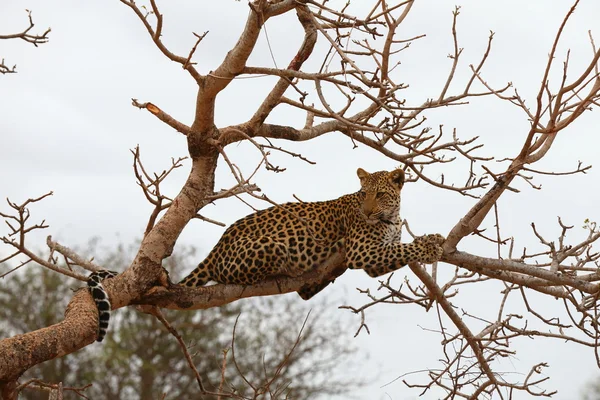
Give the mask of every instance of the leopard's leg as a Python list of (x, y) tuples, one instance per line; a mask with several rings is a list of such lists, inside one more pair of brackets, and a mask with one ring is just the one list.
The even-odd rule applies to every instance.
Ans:
[[(347, 269), (346, 263), (341, 263), (332, 271), (330, 275), (325, 277), (320, 283), (310, 285), (308, 284), (304, 285), (301, 289), (297, 291), (300, 297), (304, 300), (308, 300), (324, 289), (326, 287), (335, 281), (335, 279), (343, 274)], [(341, 251), (344, 247), (345, 240), (343, 238), (330, 248), (330, 251), (327, 259), (330, 259)]]
[(335, 281), (335, 279), (329, 279), (331, 280), (326, 280), (320, 283), (315, 285), (311, 285), (307, 284), (301, 287), (301, 289), (297, 291), (298, 295), (304, 300), (309, 300), (326, 287)]
[(332, 275), (327, 277), (325, 280), (318, 284), (308, 285), (304, 285), (300, 290), (296, 291), (303, 300), (308, 300), (314, 296), (321, 291), (330, 284), (334, 283), (335, 279), (344, 273), (348, 269), (344, 266), (341, 266), (333, 271)]
[(182, 285), (189, 287), (196, 287), (203, 286), (211, 280), (210, 269), (210, 264), (207, 259), (203, 260), (199, 265), (177, 284)]
[(367, 237), (360, 238), (360, 240), (350, 241), (347, 252), (347, 257), (349, 268), (365, 270), (371, 277), (377, 277), (396, 270), (409, 263), (415, 261), (425, 263), (432, 263), (438, 261), (441, 257), (443, 253), (442, 245), (446, 239), (441, 235), (437, 234), (431, 234), (418, 237), (411, 243), (400, 243), (396, 242), (386, 243), (382, 243)]

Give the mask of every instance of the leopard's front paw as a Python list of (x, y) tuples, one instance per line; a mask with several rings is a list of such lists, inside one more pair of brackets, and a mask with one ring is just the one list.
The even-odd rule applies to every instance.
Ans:
[(443, 254), (443, 250), (442, 245), (445, 241), (444, 235), (436, 234), (428, 234), (416, 238), (413, 242), (417, 248), (417, 252), (420, 256), (418, 261), (429, 264), (439, 261)]

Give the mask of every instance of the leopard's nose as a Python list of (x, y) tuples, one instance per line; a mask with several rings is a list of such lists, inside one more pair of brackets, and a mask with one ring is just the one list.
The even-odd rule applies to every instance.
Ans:
[(374, 199), (370, 198), (372, 196), (367, 195), (367, 197), (363, 203), (362, 204), (362, 211), (364, 215), (368, 218), (369, 217), (373, 214), (375, 207)]

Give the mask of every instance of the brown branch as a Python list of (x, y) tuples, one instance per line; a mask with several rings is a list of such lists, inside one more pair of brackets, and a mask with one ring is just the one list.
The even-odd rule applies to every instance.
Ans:
[(205, 394), (208, 393), (204, 387), (201, 376), (196, 368), (191, 356), (183, 339), (179, 333), (166, 319), (159, 308), (155, 307), (147, 308), (148, 312), (155, 316), (175, 338), (179, 344), (181, 348), (188, 365), (194, 374), (200, 390), (201, 394)]
[(14, 65), (11, 67), (7, 66), (5, 63), (5, 59), (3, 58), (0, 62), (0, 74), (3, 74), (16, 73), (16, 65)]
[(535, 135), (536, 131), (540, 124), (540, 119), (542, 115), (543, 106), (542, 105), (542, 98), (548, 81), (548, 77), (554, 60), (557, 46), (567, 22), (570, 17), (574, 12), (580, 0), (576, 0), (564, 18), (555, 37), (554, 43), (553, 43), (541, 82), (540, 89), (536, 98), (536, 102), (537, 106), (535, 115), (533, 117), (531, 128), (519, 155), (517, 159), (524, 159), (528, 156), (528, 152)]
[(22, 31), (18, 33), (12, 34), (6, 34), (0, 35), (0, 40), (16, 39), (20, 39), (32, 44), (36, 47), (40, 44), (46, 44), (49, 40), (48, 35), (51, 31), (50, 27), (43, 34), (31, 34), (30, 32), (34, 27), (35, 25), (33, 21), (32, 14), (31, 10), (26, 10), (28, 17), (29, 26)]
[[(297, 5), (296, 10), (297, 16), (305, 32), (304, 40), (296, 54), (288, 66), (287, 70), (298, 71), (311, 54), (317, 41), (317, 33), (315, 25), (309, 16), (310, 12), (306, 6)], [(282, 76), (251, 118), (247, 123), (250, 130), (255, 131), (262, 125), (271, 112), (279, 103), (280, 98), (292, 83), (290, 79)]]
[[(547, 125), (549, 130), (542, 129), (541, 119), (545, 109), (542, 103), (542, 97), (548, 87), (547, 78), (552, 65), (557, 45), (567, 21), (574, 11), (578, 3), (577, 0), (564, 18), (555, 38), (546, 67), (537, 99), (537, 109), (534, 115), (529, 112), (524, 105), (524, 101), (517, 97), (517, 104), (526, 111), (533, 121), (531, 129), (526, 138), (518, 156), (514, 158), (504, 174), (496, 180), (496, 184), (486, 193), (452, 229), (445, 244), (447, 252), (453, 251), (460, 240), (477, 229), (491, 209), (493, 205), (508, 187), (511, 182), (528, 163), (533, 163), (541, 159), (550, 148), (558, 132), (566, 127), (575, 119), (581, 115), (584, 109), (590, 105), (600, 89), (600, 82), (596, 83), (586, 98), (579, 103), (578, 111), (571, 114), (566, 121), (557, 122), (561, 113), (558, 113), (559, 107), (555, 107), (554, 114), (550, 116)], [(596, 52), (587, 70), (574, 83), (581, 83), (591, 71), (600, 54)], [(534, 135), (541, 130), (548, 133), (538, 141), (533, 143)], [(555, 103), (560, 105), (560, 98), (566, 89), (563, 84), (556, 98)], [(572, 90), (576, 86), (570, 85), (568, 90)], [(567, 76), (563, 75), (563, 83)]]
[(20, 254), (23, 254), (30, 258), (31, 260), (44, 267), (67, 276), (77, 279), (81, 281), (86, 281), (87, 277), (83, 275), (61, 267), (49, 261), (43, 259), (27, 248), (19, 246), (19, 244), (13, 241), (5, 240), (3, 237), (1, 240), (6, 244), (10, 245), (18, 249)]
[[(600, 288), (600, 284), (590, 283), (583, 279), (576, 277), (572, 277), (559, 272), (554, 272), (541, 268), (536, 265), (528, 265), (524, 263), (508, 260), (501, 260), (481, 257), (459, 251), (452, 252), (454, 253), (444, 255), (443, 261), (464, 268), (478, 272), (478, 268), (495, 269), (514, 272), (545, 280), (547, 285), (564, 285), (569, 286), (590, 294), (597, 293)], [(533, 282), (541, 283), (534, 280)]]
[(148, 19), (150, 13), (144, 14), (135, 2), (136, 1), (121, 0), (119, 1), (129, 7), (137, 16), (143, 24), (157, 47), (167, 58), (182, 65), (199, 84), (202, 81), (204, 77), (200, 75), (194, 67), (192, 63), (190, 63), (188, 58), (176, 55), (169, 50), (164, 44), (161, 39), (162, 35), (163, 16), (159, 11), (157, 6), (155, 0), (150, 0), (153, 11), (151, 12), (155, 15), (156, 21), (156, 28), (152, 27)]
[(177, 285), (172, 285), (168, 287), (154, 287), (135, 302), (141, 304), (152, 304), (163, 308), (184, 310), (205, 309), (223, 305), (244, 298), (288, 293), (297, 291), (307, 284), (319, 283), (331, 276), (338, 276), (340, 269), (345, 269), (344, 262), (345, 253), (337, 253), (317, 269), (305, 273), (297, 277), (284, 277), (267, 281), (253, 286), (233, 285), (225, 285), (219, 284), (195, 288), (189, 288)]
[(94, 342), (97, 334), (97, 309), (89, 293), (86, 289), (77, 291), (67, 307), (64, 320), (54, 325), (31, 332), (0, 340), (0, 383), (16, 380), (21, 374), (31, 367), (47, 360), (64, 356), (82, 348)]
[(208, 33), (208, 31), (206, 31), (201, 35), (199, 35), (193, 32), (193, 34), (197, 39), (196, 43), (194, 45), (190, 51), (185, 63), (181, 66), (185, 69), (187, 69), (189, 65), (196, 64), (191, 62), (191, 58), (192, 58), (199, 44), (204, 38)]
[(145, 197), (154, 207), (152, 212), (148, 220), (144, 234), (145, 237), (155, 224), (160, 213), (170, 207), (173, 200), (161, 193), (160, 184), (176, 169), (180, 168), (183, 162), (187, 157), (172, 158), (170, 167), (159, 174), (155, 173), (151, 176), (144, 167), (141, 158), (139, 146), (131, 151), (134, 158), (133, 168), (137, 183), (142, 190)]
[[(448, 77), (439, 97), (438, 100), (439, 101), (443, 100), (454, 77), (459, 60), (460, 56), (462, 53), (463, 49), (458, 47), (458, 43), (456, 26), (457, 20), (459, 13), (460, 7), (455, 5), (455, 10), (453, 11), (453, 15), (452, 32), (454, 51), (453, 55), (447, 57), (452, 58), (452, 66), (448, 75)], [(467, 88), (468, 91), (469, 84)]]
[[(312, 127), (299, 130), (292, 127), (272, 124), (263, 124), (255, 134), (254, 137), (262, 137), (276, 139), (284, 139), (292, 141), (306, 141), (315, 138), (324, 134), (342, 129), (341, 124), (337, 121), (327, 121)], [(219, 138), (219, 142), (223, 146), (243, 140), (246, 137), (239, 132), (245, 132), (246, 135), (250, 136), (243, 125), (237, 125), (220, 129), (221, 136)]]
[[(225, 375), (227, 363), (227, 356), (229, 349), (223, 349), (223, 359), (221, 367), (221, 379), (220, 379), (218, 392), (221, 393), (223, 390), (223, 386), (225, 382)], [(222, 400), (222, 396), (219, 396), (218, 400)]]
[(409, 267), (427, 288), (430, 294), (437, 302), (454, 324), (467, 342), (478, 362), (479, 368), (481, 368), (490, 381), (497, 383), (497, 380), (488, 363), (483, 353), (482, 345), (478, 341), (447, 299), (442, 291), (437, 284), (422, 266), (415, 262), (411, 262)]
[(228, 86), (235, 77), (243, 71), (247, 60), (254, 48), (263, 24), (271, 17), (288, 11), (298, 6), (295, 1), (285, 0), (272, 5), (262, 1), (259, 9), (252, 7), (243, 31), (240, 35), (238, 41), (228, 53), (222, 63), (211, 73), (204, 78), (198, 94), (195, 120), (192, 127), (195, 131), (204, 132), (211, 130), (214, 126), (214, 108), (216, 95)]
[(132, 105), (140, 109), (145, 109), (154, 115), (163, 122), (170, 126), (177, 131), (187, 136), (190, 132), (191, 128), (180, 122), (171, 116), (155, 105), (149, 102), (139, 103), (137, 99), (132, 99)]
[[(81, 387), (63, 387), (61, 381), (57, 384), (48, 383), (43, 381), (39, 379), (31, 379), (19, 385), (16, 389), (17, 392), (21, 391), (26, 388), (32, 387), (38, 390), (53, 391), (70, 391), (83, 398), (88, 400), (88, 397), (81, 393), (93, 385), (91, 383)], [(53, 399), (50, 396), (49, 399)]]
[(50, 234), (46, 240), (46, 245), (52, 250), (50, 251), (55, 251), (61, 254), (67, 258), (73, 261), (78, 265), (87, 270), (91, 272), (97, 272), (103, 268), (91, 260), (87, 260), (80, 256), (72, 250), (52, 240), (52, 236)]

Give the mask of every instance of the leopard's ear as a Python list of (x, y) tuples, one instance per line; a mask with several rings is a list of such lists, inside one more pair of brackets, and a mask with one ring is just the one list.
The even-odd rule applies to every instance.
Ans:
[(357, 175), (361, 181), (361, 182), (370, 175), (370, 174), (363, 169), (362, 168), (358, 168), (357, 171)]
[(405, 175), (403, 170), (401, 169), (396, 169), (392, 171), (389, 174), (390, 183), (399, 189), (401, 189), (405, 181)]

